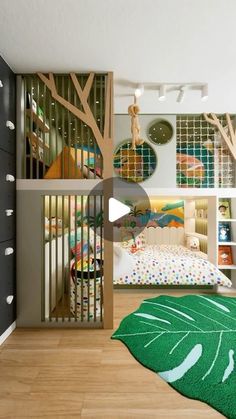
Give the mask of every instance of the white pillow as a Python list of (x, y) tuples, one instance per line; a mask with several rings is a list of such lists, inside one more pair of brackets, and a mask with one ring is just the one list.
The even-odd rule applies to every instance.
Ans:
[(113, 259), (114, 263), (114, 278), (116, 279), (120, 278), (125, 275), (129, 275), (133, 271), (135, 266), (135, 262), (133, 256), (128, 253), (125, 249), (119, 246), (114, 244), (114, 255)]

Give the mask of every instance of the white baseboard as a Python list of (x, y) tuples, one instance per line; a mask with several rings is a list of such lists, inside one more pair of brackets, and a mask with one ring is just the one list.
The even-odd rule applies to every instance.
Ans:
[(4, 342), (15, 329), (16, 327), (16, 322), (13, 322), (8, 328), (0, 337), (0, 345)]

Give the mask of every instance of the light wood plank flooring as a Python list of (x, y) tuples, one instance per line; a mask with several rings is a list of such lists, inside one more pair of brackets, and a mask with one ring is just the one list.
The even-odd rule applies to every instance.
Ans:
[[(121, 342), (110, 340), (112, 331), (107, 330), (17, 329), (0, 348), (0, 418), (7, 418), (86, 418), (169, 418), (190, 419), (200, 418), (215, 419), (224, 417), (203, 403), (188, 399), (180, 395), (154, 373), (140, 365)], [(161, 292), (150, 290), (141, 292), (134, 290), (132, 292), (122, 291), (115, 291), (115, 328), (125, 315), (137, 308), (142, 299), (157, 295)], [(169, 290), (164, 292), (175, 296), (176, 292)]]

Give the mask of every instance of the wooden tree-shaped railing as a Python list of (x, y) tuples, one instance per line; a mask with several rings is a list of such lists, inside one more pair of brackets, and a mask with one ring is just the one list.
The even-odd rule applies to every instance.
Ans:
[[(111, 156), (113, 152), (113, 146), (112, 139), (113, 135), (112, 118), (113, 108), (112, 110), (113, 92), (113, 80), (112, 73), (107, 74), (105, 105), (104, 131), (102, 134), (98, 127), (96, 120), (88, 103), (88, 98), (92, 88), (95, 74), (90, 72), (86, 83), (83, 90), (75, 73), (70, 73), (70, 76), (77, 94), (83, 107), (83, 112), (72, 103), (67, 100), (58, 93), (53, 73), (49, 73), (48, 77), (41, 73), (38, 73), (38, 77), (42, 80), (50, 91), (53, 99), (57, 101), (74, 115), (90, 127), (92, 131), (102, 155), (104, 159), (109, 156), (109, 160), (111, 160)], [(109, 169), (106, 163), (104, 166), (104, 178), (110, 177), (112, 174), (111, 166)]]
[[(50, 91), (53, 99), (57, 101), (75, 116), (91, 128), (92, 132), (103, 157), (103, 179), (107, 179), (113, 176), (113, 94), (113, 74), (109, 72), (106, 77), (105, 96), (104, 130), (101, 132), (91, 109), (88, 103), (88, 99), (93, 85), (95, 73), (90, 73), (84, 86), (83, 90), (75, 73), (70, 73), (70, 77), (84, 111), (82, 111), (58, 93), (53, 73), (49, 73), (48, 76), (38, 72), (38, 76)], [(105, 238), (104, 239), (104, 318), (103, 322), (104, 328), (113, 328), (113, 243)], [(108, 201), (110, 196), (112, 196), (112, 189), (104, 188), (103, 192), (104, 202), (104, 229), (110, 228), (108, 220)]]
[(234, 160), (236, 160), (236, 130), (233, 126), (233, 124), (230, 116), (227, 112), (226, 114), (226, 118), (228, 129), (228, 135), (225, 129), (217, 117), (215, 113), (210, 113), (211, 117), (207, 115), (209, 114), (204, 113), (204, 117), (206, 121), (212, 125), (217, 128), (226, 144)]

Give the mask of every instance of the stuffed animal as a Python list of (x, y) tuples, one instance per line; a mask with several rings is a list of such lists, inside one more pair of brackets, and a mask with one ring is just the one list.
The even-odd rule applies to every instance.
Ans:
[[(45, 218), (45, 239), (48, 240), (52, 237), (61, 236), (62, 234), (62, 220), (61, 218), (51, 217), (51, 219), (48, 219), (46, 216)], [(51, 232), (50, 230), (51, 227)]]
[(194, 236), (191, 236), (187, 238), (187, 248), (191, 250), (192, 251), (199, 251), (200, 249), (200, 243), (198, 238)]
[(52, 217), (51, 220), (51, 228), (52, 234), (55, 238), (57, 236), (55, 235), (61, 236), (62, 234), (62, 219), (60, 218)]
[(131, 117), (131, 123), (132, 143), (132, 149), (135, 150), (136, 146), (137, 145), (141, 145), (144, 141), (144, 140), (140, 138), (140, 126), (138, 116), (138, 114), (140, 110), (139, 106), (135, 103), (128, 107), (128, 113)]

